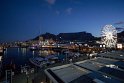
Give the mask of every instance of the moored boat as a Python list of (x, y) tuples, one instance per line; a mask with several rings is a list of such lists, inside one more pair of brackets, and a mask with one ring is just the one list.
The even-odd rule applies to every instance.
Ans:
[(28, 48), (32, 51), (38, 50), (39, 49), (35, 46), (31, 46)]

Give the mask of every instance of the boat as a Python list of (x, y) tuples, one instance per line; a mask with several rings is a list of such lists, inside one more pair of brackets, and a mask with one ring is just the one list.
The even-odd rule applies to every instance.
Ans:
[(42, 66), (43, 68), (43, 66), (48, 64), (48, 61), (43, 58), (39, 57), (35, 57), (37, 58), (30, 58), (29, 60), (32, 64), (41, 68)]
[(28, 48), (32, 51), (35, 51), (39, 49), (35, 46), (31, 46)]
[(50, 55), (48, 56), (43, 58), (41, 57), (30, 58), (29, 61), (34, 65), (40, 67), (44, 67), (42, 66), (47, 65), (54, 64), (57, 60), (58, 62), (58, 57), (57, 57), (54, 55)]

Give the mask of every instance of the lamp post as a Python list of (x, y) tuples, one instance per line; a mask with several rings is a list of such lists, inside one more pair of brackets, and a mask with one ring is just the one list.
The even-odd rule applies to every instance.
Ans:
[(27, 83), (28, 83), (28, 79), (29, 77), (27, 69), (26, 68), (26, 73)]
[(65, 53), (66, 53), (66, 63), (67, 63), (69, 51), (68, 49)]

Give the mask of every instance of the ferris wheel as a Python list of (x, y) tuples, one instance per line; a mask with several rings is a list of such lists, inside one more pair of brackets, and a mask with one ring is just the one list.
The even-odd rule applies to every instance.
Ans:
[(102, 44), (103, 44), (107, 45), (105, 46), (111, 48), (116, 46), (117, 40), (117, 31), (115, 27), (111, 25), (106, 25), (102, 28), (101, 35)]

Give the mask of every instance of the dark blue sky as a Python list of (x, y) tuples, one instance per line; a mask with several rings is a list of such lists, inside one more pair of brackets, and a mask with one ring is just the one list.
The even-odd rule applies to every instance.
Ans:
[(57, 34), (61, 32), (76, 32), (85, 31), (91, 33), (95, 36), (100, 36), (100, 32), (102, 27), (107, 24), (111, 24), (120, 23), (123, 27), (124, 21), (124, 0), (0, 0), (0, 41), (7, 41), (26, 40), (32, 38), (33, 38), (36, 36), (40, 33), (50, 32), (51, 33)]

